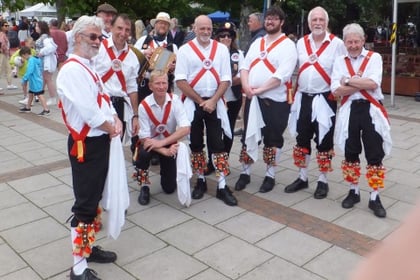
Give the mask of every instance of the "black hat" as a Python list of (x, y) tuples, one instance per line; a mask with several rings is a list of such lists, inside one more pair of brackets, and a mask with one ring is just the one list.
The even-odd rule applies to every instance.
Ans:
[(236, 28), (234, 24), (231, 22), (226, 22), (219, 26), (219, 27), (216, 32), (216, 36), (221, 33), (224, 32), (229, 32), (232, 37), (232, 38), (236, 38), (236, 33), (235, 28)]
[(118, 13), (116, 9), (111, 5), (107, 3), (99, 5), (97, 9), (96, 14), (100, 12), (111, 13), (117, 14)]

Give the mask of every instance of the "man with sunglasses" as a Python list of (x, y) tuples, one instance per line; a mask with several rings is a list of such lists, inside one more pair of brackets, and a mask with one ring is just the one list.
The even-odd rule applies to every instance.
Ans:
[(319, 173), (314, 198), (319, 199), (326, 198), (329, 190), (327, 174), (332, 171), (331, 162), (334, 155), (334, 145), (333, 140), (337, 103), (333, 97), (330, 90), (332, 67), (336, 58), (346, 53), (343, 41), (332, 34), (328, 30), (329, 17), (327, 11), (321, 7), (316, 7), (308, 13), (308, 23), (311, 33), (300, 39), (297, 43), (297, 47), (299, 59), (299, 67), (296, 90), (289, 120), (289, 129), (292, 135), (296, 137), (296, 144), (293, 149), (294, 164), (299, 168), (299, 177), (285, 188), (285, 193), (293, 193), (308, 187), (308, 167), (311, 156), (311, 140), (314, 139), (317, 151), (316, 156)]
[(240, 72), (243, 91), (247, 97), (244, 113), (244, 126), (245, 130), (241, 140), (243, 144), (240, 156), (243, 170), (235, 186), (235, 190), (243, 190), (250, 181), (250, 174), (252, 165), (258, 158), (258, 146), (263, 137), (263, 159), (266, 164), (266, 172), (264, 180), (258, 192), (265, 193), (271, 191), (275, 184), (275, 168), (279, 163), (281, 152), (284, 142), (283, 134), (288, 122), (290, 107), (288, 100), (288, 94), (291, 89), (291, 78), (297, 62), (297, 54), (294, 42), (289, 39), (281, 30), (286, 16), (281, 8), (273, 6), (267, 10), (264, 25), (267, 35), (256, 40), (250, 47)]
[(102, 83), (93, 68), (92, 58), (97, 55), (100, 45), (101, 30), (104, 22), (95, 16), (83, 16), (78, 19), (73, 28), (74, 46), (74, 51), (58, 73), (57, 80), (57, 90), (65, 124), (69, 128), (68, 147), (69, 158), (71, 166), (75, 201), (72, 209), (73, 215), (70, 222), (71, 226), (71, 237), (73, 252), (73, 264), (70, 274), (70, 280), (93, 280), (100, 279), (95, 271), (87, 267), (89, 262), (109, 263), (116, 261), (117, 255), (113, 252), (105, 251), (94, 245), (95, 235), (98, 230), (97, 210), (105, 187), (106, 178), (116, 176), (116, 174), (108, 174), (110, 157), (115, 152), (123, 153), (122, 148), (118, 150), (111, 149), (111, 141), (121, 141), (117, 137), (122, 133), (122, 125), (107, 94), (103, 92)]
[(137, 135), (139, 127), (138, 115), (137, 76), (139, 68), (139, 63), (137, 57), (127, 44), (127, 40), (131, 33), (131, 22), (127, 14), (120, 14), (112, 19), (111, 37), (102, 41), (98, 54), (95, 58), (96, 70), (99, 74), (104, 84), (104, 91), (111, 96), (111, 100), (118, 114), (118, 116), (123, 122), (123, 134), (124, 140), (130, 140), (132, 136)]

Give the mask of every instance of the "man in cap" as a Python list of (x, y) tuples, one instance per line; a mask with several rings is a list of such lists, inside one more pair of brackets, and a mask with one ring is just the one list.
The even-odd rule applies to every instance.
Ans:
[(111, 25), (112, 20), (117, 14), (118, 13), (116, 9), (111, 5), (107, 3), (98, 6), (96, 13), (96, 15), (102, 19), (104, 23), (104, 29), (102, 30), (102, 34), (104, 38), (109, 38), (111, 35), (111, 31), (112, 23)]

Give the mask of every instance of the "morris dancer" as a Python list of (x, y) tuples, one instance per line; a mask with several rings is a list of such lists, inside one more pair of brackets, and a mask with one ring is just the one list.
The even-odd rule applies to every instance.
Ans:
[(360, 161), (359, 156), (362, 151), (362, 143), (363, 143), (367, 166), (366, 176), (369, 185), (372, 189), (368, 206), (377, 217), (386, 217), (386, 212), (378, 195), (378, 188), (384, 188), (384, 178), (385, 168), (382, 163), (384, 156), (389, 154), (392, 146), (389, 123), (386, 111), (381, 102), (384, 97), (381, 90), (382, 70), (382, 59), (379, 54), (364, 49), (365, 37), (364, 31), (360, 25), (354, 23), (344, 26), (343, 33), (344, 42), (348, 53), (335, 61), (333, 68), (331, 89), (335, 97), (343, 97), (337, 120), (335, 142), (339, 148), (345, 152), (345, 158), (342, 163), (342, 167), (344, 179), (350, 183), (350, 190), (347, 196), (342, 202), (342, 208), (351, 208), (360, 201), (360, 190), (359, 186), (360, 170)]

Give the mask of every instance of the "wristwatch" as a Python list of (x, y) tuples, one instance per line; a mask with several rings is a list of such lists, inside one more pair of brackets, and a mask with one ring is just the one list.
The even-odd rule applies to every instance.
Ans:
[(349, 86), (349, 84), (350, 78), (346, 78), (344, 81), (345, 86)]

